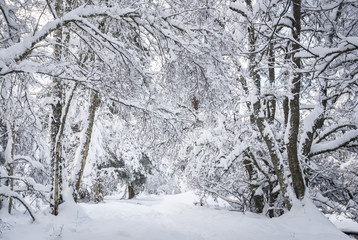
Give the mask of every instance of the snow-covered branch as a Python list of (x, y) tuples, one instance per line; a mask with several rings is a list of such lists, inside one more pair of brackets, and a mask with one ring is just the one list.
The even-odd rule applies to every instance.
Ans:
[(5, 197), (10, 198), (10, 197), (15, 199), (19, 201), (26, 209), (29, 213), (33, 221), (35, 221), (35, 218), (33, 213), (32, 212), (31, 208), (21, 196), (17, 193), (13, 191), (8, 187), (4, 186), (1, 186), (0, 189), (0, 197)]
[(24, 37), (21, 41), (15, 44), (10, 47), (0, 50), (0, 74), (4, 75), (11, 69), (11, 65), (15, 63), (19, 62), (25, 59), (31, 53), (34, 46), (38, 43), (43, 40), (48, 36), (54, 31), (62, 26), (67, 24), (71, 22), (81, 21), (84, 17), (107, 16), (114, 18), (131, 17), (138, 16), (138, 10), (129, 8), (122, 9), (113, 7), (114, 8), (108, 8), (96, 6), (81, 6), (65, 14), (61, 17), (49, 22), (43, 26), (40, 30), (34, 33), (30, 33)]
[(357, 128), (356, 125), (355, 125), (351, 123), (342, 123), (344, 124), (339, 124), (331, 126), (327, 128), (318, 135), (314, 141), (314, 144), (318, 144), (319, 143), (325, 139), (332, 134), (335, 133), (340, 130), (346, 128), (356, 129)]
[(353, 141), (357, 140), (358, 138), (358, 130), (352, 130), (345, 133), (341, 136), (334, 140), (318, 143), (313, 144), (311, 150), (311, 155), (316, 155), (320, 154), (334, 151), (338, 149), (346, 146)]

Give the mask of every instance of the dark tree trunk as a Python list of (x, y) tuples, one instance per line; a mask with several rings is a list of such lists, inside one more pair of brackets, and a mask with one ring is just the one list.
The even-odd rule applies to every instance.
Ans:
[(128, 199), (131, 199), (135, 197), (135, 193), (133, 188), (130, 184), (128, 187)]
[[(275, 58), (274, 54), (273, 43), (270, 43), (269, 48), (269, 61), (268, 65), (269, 69), (269, 78), (270, 88), (273, 89), (274, 89), (275, 85)], [(268, 96), (267, 107), (267, 118), (269, 123), (272, 124), (274, 123), (275, 116), (276, 110), (276, 96), (272, 95), (274, 96)]]
[(259, 187), (257, 183), (258, 174), (256, 169), (254, 168), (252, 160), (251, 160), (249, 155), (246, 151), (245, 154), (245, 158), (243, 162), (247, 172), (248, 172), (250, 182), (251, 198), (253, 202), (253, 206), (250, 206), (252, 211), (256, 213), (261, 213), (263, 212), (264, 204), (264, 198), (262, 194), (257, 194), (258, 187)]
[[(295, 194), (298, 199), (302, 199), (305, 194), (305, 185), (303, 175), (300, 164), (297, 147), (300, 119), (299, 105), (301, 85), (301, 74), (298, 72), (296, 72), (294, 77), (292, 81), (291, 96), (289, 100), (289, 113), (287, 130), (288, 132), (288, 141), (286, 145), (287, 149), (287, 153), (289, 166), (292, 178), (292, 183)], [(292, 57), (297, 70), (299, 71), (301, 68), (301, 60), (299, 57), (295, 57), (294, 53), (300, 49), (299, 42), (300, 42), (301, 22), (301, 0), (293, 0), (293, 8), (294, 22), (292, 31), (293, 37), (296, 41), (296, 43), (293, 43), (293, 53)]]

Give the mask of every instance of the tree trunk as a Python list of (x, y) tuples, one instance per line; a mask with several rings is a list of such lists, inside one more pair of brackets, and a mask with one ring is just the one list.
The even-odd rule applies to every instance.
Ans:
[[(289, 113), (287, 129), (288, 133), (288, 140), (286, 144), (288, 160), (290, 170), (292, 178), (292, 183), (295, 194), (298, 199), (302, 199), (305, 194), (305, 185), (303, 175), (300, 164), (297, 147), (300, 119), (299, 104), (301, 85), (301, 74), (296, 72), (292, 82), (291, 95), (289, 99)], [(299, 71), (301, 67), (301, 59), (294, 55), (300, 48), (299, 44), (300, 40), (301, 24), (301, 0), (293, 0), (293, 10), (294, 22), (292, 31), (293, 37), (297, 43), (293, 43), (292, 51), (293, 53), (292, 57), (297, 70)]]
[(53, 105), (52, 110), (51, 134), (52, 150), (51, 156), (52, 158), (51, 162), (52, 184), (52, 196), (53, 200), (52, 207), (52, 214), (57, 215), (58, 213), (58, 207), (62, 202), (61, 187), (62, 189), (62, 167), (61, 146), (61, 142), (60, 140), (62, 137), (60, 133), (61, 120), (62, 110), (62, 105), (59, 100), (57, 103)]
[(128, 199), (131, 199), (135, 197), (135, 193), (133, 187), (130, 185), (128, 185)]
[(258, 194), (257, 192), (259, 185), (258, 187), (257, 180), (258, 174), (256, 169), (254, 168), (253, 163), (248, 153), (244, 151), (245, 158), (243, 162), (246, 169), (249, 175), (251, 195), (251, 198), (253, 202), (253, 206), (250, 206), (251, 210), (256, 213), (261, 213), (263, 212), (264, 204), (264, 199), (262, 194)]
[[(273, 90), (275, 86), (275, 62), (274, 49), (273, 43), (270, 43), (269, 46), (269, 56), (268, 60), (269, 74), (269, 78), (270, 88)], [(269, 99), (267, 101), (267, 117), (269, 124), (273, 124), (274, 122), (276, 110), (276, 96), (268, 96)]]
[(97, 167), (96, 172), (96, 176), (94, 188), (94, 194), (95, 192), (94, 196), (93, 201), (97, 203), (101, 201), (103, 198), (102, 194), (101, 193), (101, 186), (100, 182), (101, 182), (100, 174), (101, 170), (101, 166), (99, 165), (95, 166)]
[[(63, 186), (62, 177), (62, 173), (64, 166), (64, 160), (62, 156), (62, 141), (64, 133), (64, 130), (69, 110), (77, 84), (75, 84), (69, 94), (69, 96), (64, 105), (59, 102), (53, 107), (53, 119), (51, 125), (51, 138), (53, 146), (52, 153), (52, 164), (51, 162), (52, 169), (53, 187), (52, 185), (53, 200), (52, 213), (57, 216), (58, 212), (58, 207), (63, 201), (62, 192)], [(61, 97), (62, 99), (62, 92)]]
[[(12, 177), (14, 173), (14, 163), (15, 143), (16, 137), (13, 124), (12, 124), (8, 121), (6, 121), (6, 127), (7, 131), (8, 141), (5, 151), (5, 159), (7, 164), (6, 167), (8, 174), (9, 177)], [(5, 183), (6, 186), (9, 186), (11, 191), (15, 190), (14, 189), (14, 180), (13, 178), (9, 178)], [(13, 198), (9, 196), (8, 213), (11, 214), (13, 203)]]
[(91, 95), (91, 99), (89, 109), (89, 114), (88, 119), (87, 128), (85, 131), (85, 140), (83, 146), (78, 146), (82, 148), (81, 151), (81, 160), (80, 164), (81, 164), (80, 168), (77, 174), (76, 173), (77, 178), (75, 186), (75, 193), (74, 198), (77, 203), (78, 199), (78, 194), (80, 187), (81, 181), (84, 171), (87, 159), (90, 146), (94, 123), (96, 110), (99, 104), (99, 98), (98, 93), (92, 91)]
[[(52, 198), (53, 202), (51, 204), (52, 212), (53, 216), (58, 214), (58, 209), (59, 205), (63, 202), (62, 191), (62, 158), (61, 154), (62, 146), (61, 141), (62, 137), (61, 130), (62, 110), (63, 96), (63, 86), (58, 78), (54, 78), (53, 94), (54, 100), (52, 107), (51, 132), (51, 142), (52, 146), (51, 151), (51, 164), (52, 186), (51, 193), (52, 191)], [(61, 61), (62, 51), (62, 28), (58, 28), (54, 33), (54, 37), (57, 44), (54, 47), (54, 57), (56, 61)], [(63, 4), (60, 0), (56, 0), (55, 5), (55, 10), (57, 17), (61, 16), (63, 12)]]
[[(274, 168), (284, 201), (289, 210), (292, 206), (291, 201), (288, 195), (288, 190), (289, 186), (287, 177), (286, 176), (282, 158), (277, 145), (276, 140), (272, 134), (270, 134), (267, 128), (269, 123), (265, 119), (263, 116), (263, 110), (260, 102), (261, 96), (261, 81), (260, 76), (257, 69), (257, 64), (255, 60), (255, 49), (256, 39), (254, 26), (250, 26), (248, 30), (249, 50), (250, 54), (249, 59), (250, 77), (252, 78), (255, 88), (253, 93), (257, 98), (256, 102), (253, 103), (253, 118), (258, 129), (268, 149)], [(250, 11), (252, 11), (251, 1), (247, 0), (246, 3)]]
[[(62, 141), (64, 134), (64, 130), (69, 110), (77, 84), (76, 82), (72, 87), (67, 100), (65, 93), (65, 85), (57, 78), (53, 78), (54, 84), (53, 90), (54, 100), (52, 107), (51, 136), (52, 149), (51, 152), (52, 159), (51, 163), (52, 183), (52, 197), (53, 201), (51, 205), (52, 209), (52, 214), (57, 215), (59, 206), (63, 201), (62, 191), (63, 189), (63, 179), (64, 161), (62, 151), (63, 146)], [(54, 57), (56, 61), (60, 62), (62, 58), (63, 52), (62, 43), (68, 43), (70, 39), (69, 33), (64, 34), (61, 27), (54, 32), (54, 37), (57, 44), (54, 47)], [(55, 6), (55, 10), (57, 17), (62, 16), (64, 11), (64, 3), (60, 0), (56, 0)]]

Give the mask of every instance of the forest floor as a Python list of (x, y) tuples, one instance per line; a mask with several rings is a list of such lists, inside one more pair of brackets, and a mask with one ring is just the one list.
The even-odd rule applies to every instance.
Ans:
[(340, 231), (310, 203), (295, 208), (281, 217), (272, 219), (262, 216), (250, 213), (245, 214), (237, 212), (197, 206), (192, 203), (198, 200), (193, 194), (189, 193), (162, 196), (143, 195), (131, 200), (119, 200), (116, 196), (105, 198), (104, 202), (98, 204), (84, 203), (77, 205), (73, 203), (62, 204), (61, 213), (56, 217), (49, 214), (43, 214), (37, 213), (37, 220), (31, 224), (28, 215), (16, 213), (11, 216), (2, 211), (0, 215), (3, 221), (7, 222), (11, 228), (4, 230), (0, 239), (11, 240), (97, 240), (124, 240), (128, 239), (137, 240), (216, 240), (220, 239), (227, 240), (261, 240), (265, 239), (286, 240), (317, 240), (321, 239), (328, 240), (350, 240), (347, 236)]

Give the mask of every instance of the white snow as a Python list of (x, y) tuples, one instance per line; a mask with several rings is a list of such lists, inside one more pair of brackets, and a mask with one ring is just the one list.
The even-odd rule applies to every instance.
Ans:
[(246, 16), (249, 16), (249, 14), (247, 10), (248, 9), (245, 5), (238, 2), (233, 2), (230, 4), (230, 8), (231, 8), (241, 13)]
[(110, 240), (140, 239), (169, 240), (196, 240), (225, 239), (262, 240), (266, 239), (285, 240), (295, 239), (310, 240), (324, 239), (329, 240), (348, 240), (349, 238), (341, 232), (308, 201), (305, 201), (305, 206), (294, 207), (290, 212), (281, 217), (272, 219), (263, 216), (250, 213), (243, 214), (238, 212), (208, 208), (194, 205), (199, 199), (191, 193), (166, 196), (143, 195), (133, 200), (119, 200), (119, 197), (107, 197), (103, 203), (96, 204), (84, 203), (77, 205), (70, 201), (62, 205), (59, 216), (55, 217), (49, 214), (45, 215), (37, 213), (37, 221), (31, 225), (29, 218), (20, 213), (10, 216), (2, 209), (1, 218), (12, 225), (11, 230), (4, 231), (2, 238), (8, 240), (15, 240), (24, 239), (31, 240), (52, 239), (75, 240), (97, 240), (101, 239)]
[[(81, 6), (63, 15), (63, 18), (58, 18), (45, 24), (40, 30), (35, 33), (30, 33), (23, 38), (23, 40), (7, 48), (0, 49), (0, 72), (5, 74), (9, 66), (15, 62), (18, 62), (23, 55), (37, 43), (47, 36), (56, 29), (60, 25), (70, 21), (85, 21), (84, 17), (96, 15), (101, 15), (105, 14), (114, 18), (118, 18), (122, 17), (127, 14), (134, 13), (138, 10), (137, 9), (123, 8), (125, 9), (117, 8), (108, 8), (96, 6)], [(28, 60), (24, 67), (28, 68)]]
[(347, 36), (346, 41), (353, 45), (358, 46), (358, 37), (348, 37)]
[(342, 231), (349, 232), (358, 233), (358, 223), (341, 215), (331, 215), (330, 214), (329, 219), (336, 227)]
[(354, 140), (358, 137), (358, 130), (352, 130), (345, 133), (341, 136), (334, 140), (330, 141), (326, 141), (321, 143), (313, 144), (311, 149), (311, 153), (315, 154), (336, 149)]

